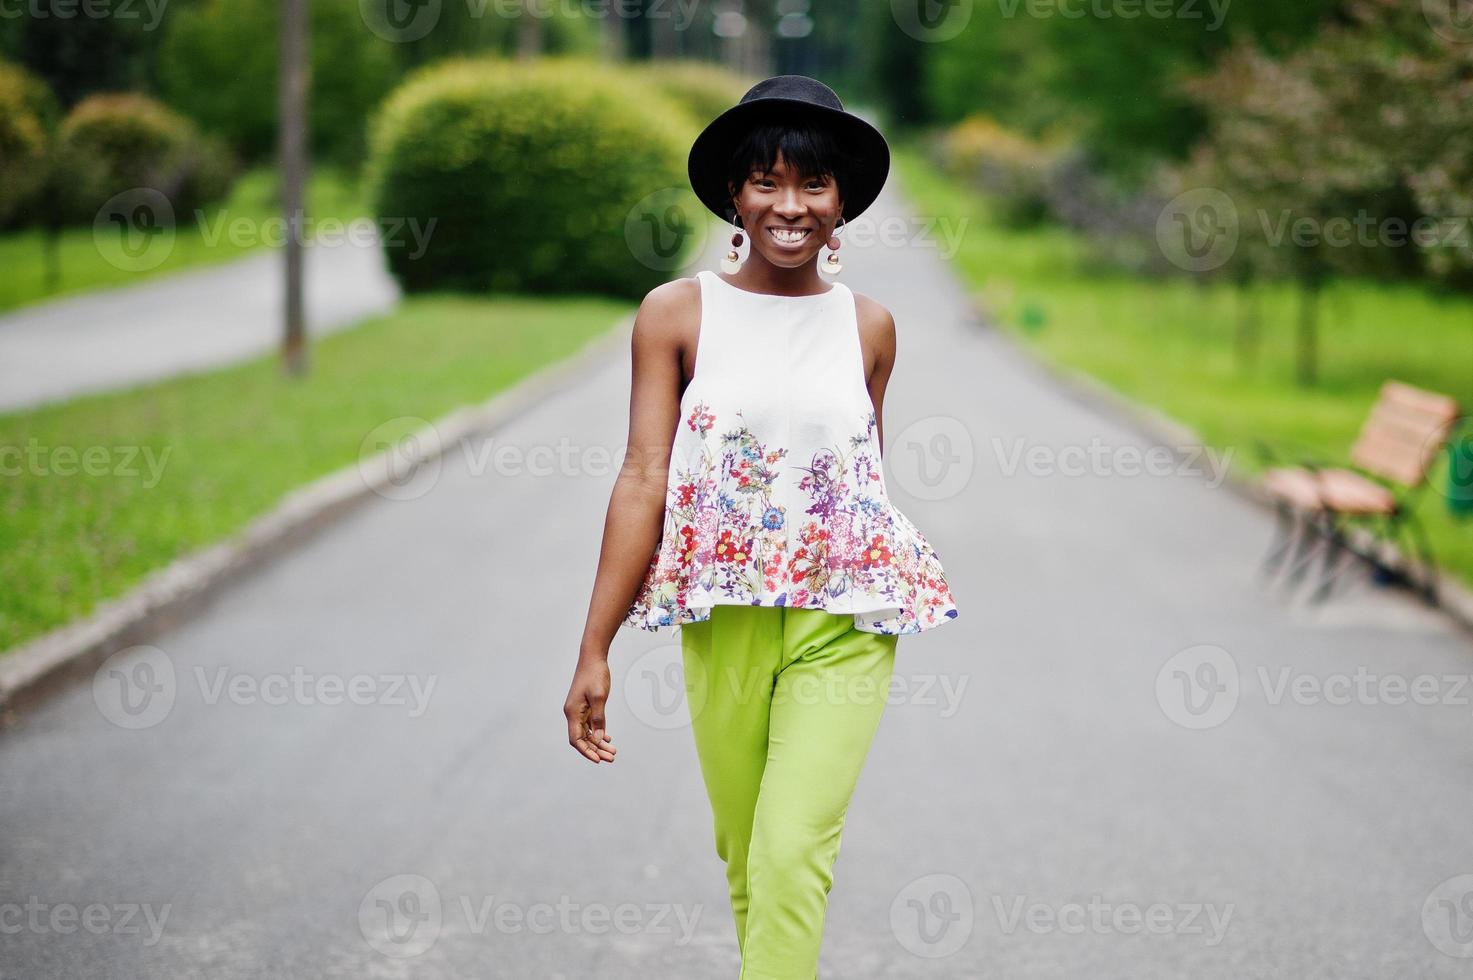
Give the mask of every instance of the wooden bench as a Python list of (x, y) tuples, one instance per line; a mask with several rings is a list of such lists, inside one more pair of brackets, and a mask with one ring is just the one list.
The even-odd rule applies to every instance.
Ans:
[[(1287, 558), (1290, 581), (1298, 582), (1315, 557), (1315, 545), (1323, 545), (1322, 575), (1312, 601), (1323, 601), (1346, 566), (1344, 556), (1359, 557), (1413, 585), (1432, 605), (1437, 603), (1437, 578), (1429, 541), (1413, 510), (1415, 499), (1427, 482), (1428, 472), (1450, 437), (1460, 411), (1454, 398), (1387, 379), (1350, 452), (1351, 466), (1336, 466), (1304, 453), (1291, 463), (1264, 440), (1256, 441), (1260, 456), (1268, 467), (1260, 484), (1275, 504), (1279, 519), (1275, 539), (1264, 562), (1264, 571), (1271, 576)], [(1373, 539), (1396, 545), (1405, 529), (1411, 547), (1404, 555), (1416, 554), (1424, 568), (1423, 582), (1414, 582), (1409, 559), (1395, 568), (1374, 551), (1357, 551), (1348, 537), (1353, 527), (1380, 523), (1383, 534)]]

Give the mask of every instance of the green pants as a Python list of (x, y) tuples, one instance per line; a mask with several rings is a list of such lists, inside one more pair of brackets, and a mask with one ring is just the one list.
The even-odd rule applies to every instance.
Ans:
[(834, 865), (838, 855), (847, 807), (882, 715), (893, 670), (898, 637), (855, 630), (853, 616), (796, 608), (725, 605), (712, 608), (710, 620), (681, 625), (686, 685), (698, 757), (712, 807), (717, 855), (724, 861), (742, 966), (740, 980), (815, 980)]

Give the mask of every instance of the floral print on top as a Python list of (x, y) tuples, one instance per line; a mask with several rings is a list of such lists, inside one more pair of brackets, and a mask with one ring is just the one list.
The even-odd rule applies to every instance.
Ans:
[[(709, 619), (711, 605), (734, 603), (816, 609), (855, 614), (857, 629), (873, 633), (904, 634), (925, 630), (958, 615), (951, 591), (935, 550), (909, 520), (888, 502), (881, 478), (875, 413), (859, 420), (847, 444), (824, 448), (802, 461), (788, 459), (788, 447), (762, 443), (749, 429), (740, 409), (721, 419), (704, 403), (696, 403), (683, 423), (700, 437), (701, 450), (691, 462), (672, 459), (663, 535), (624, 624), (650, 630)], [(802, 498), (781, 500), (783, 468), (797, 477), (792, 483)]]

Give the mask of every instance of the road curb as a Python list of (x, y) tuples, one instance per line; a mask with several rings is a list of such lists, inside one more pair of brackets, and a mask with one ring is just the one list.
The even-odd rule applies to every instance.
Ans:
[[(973, 296), (969, 301), (980, 324), (1001, 338), (1025, 360), (1040, 369), (1074, 400), (1091, 408), (1121, 419), (1142, 436), (1170, 450), (1180, 458), (1186, 458), (1181, 447), (1203, 447), (1208, 444), (1191, 428), (1152, 407), (1133, 401), (1088, 374), (1068, 366), (1052, 362), (1007, 330), (996, 325), (980, 301)], [(1461, 628), (1473, 635), (1473, 591), (1447, 572), (1438, 578), (1439, 608)], [(1204, 454), (1212, 479), (1241, 497), (1269, 512), (1275, 509), (1271, 499), (1254, 480), (1218, 466), (1216, 456)], [(1363, 549), (1376, 539), (1369, 531), (1353, 528), (1350, 537), (1356, 546)], [(1398, 562), (1408, 559), (1395, 545), (1382, 544), (1383, 548)], [(1427, 568), (1419, 561), (1412, 559), (1408, 562), (1416, 575), (1424, 575)]]
[(102, 603), (84, 619), (58, 628), (0, 656), (0, 716), (28, 704), (89, 671), (114, 652), (136, 644), (203, 607), (227, 583), (272, 556), (300, 543), (384, 488), (407, 462), (412, 467), (444, 456), (466, 439), (495, 430), (537, 403), (566, 388), (627, 345), (634, 314), (630, 314), (562, 360), (549, 364), (484, 402), (456, 409), (420, 430), (408, 443), (423, 449), (411, 456), (392, 448), (339, 469), (285, 495), (277, 505), (230, 538), (187, 555), (154, 572), (122, 596)]

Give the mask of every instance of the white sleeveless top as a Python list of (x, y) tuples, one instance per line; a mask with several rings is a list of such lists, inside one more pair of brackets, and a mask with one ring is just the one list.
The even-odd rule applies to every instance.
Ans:
[(921, 532), (889, 501), (882, 471), (874, 408), (866, 384), (855, 300), (847, 285), (836, 283), (825, 293), (796, 297), (757, 293), (734, 286), (708, 270), (700, 270), (701, 315), (695, 372), (682, 397), (680, 421), (673, 440), (662, 537), (623, 624), (646, 630), (709, 619), (712, 606), (730, 604), (807, 608), (854, 615), (856, 629), (879, 634), (916, 633), (957, 617), (957, 610), (939, 558)]

